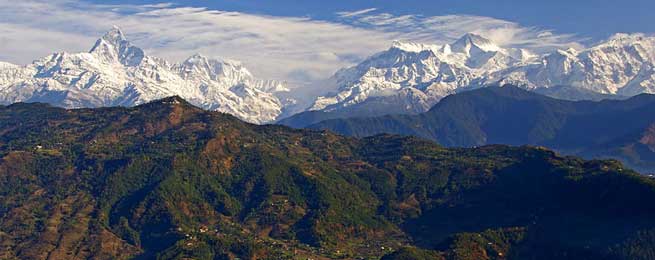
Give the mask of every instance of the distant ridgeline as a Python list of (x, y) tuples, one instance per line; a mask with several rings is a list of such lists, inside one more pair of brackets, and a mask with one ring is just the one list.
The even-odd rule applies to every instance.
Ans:
[[(419, 138), (385, 135), (356, 139), (325, 132), (292, 129), (281, 126), (255, 126), (218, 112), (208, 112), (192, 106), (180, 98), (173, 97), (130, 108), (108, 108), (67, 110), (42, 104), (17, 104), (0, 107), (0, 259), (235, 259), (360, 259), (654, 259), (655, 245), (655, 182), (626, 168), (616, 161), (587, 161), (573, 157), (563, 157), (545, 149), (529, 147), (486, 146), (473, 149), (445, 148)], [(624, 111), (648, 113), (639, 105), (651, 96), (639, 96), (609, 110), (611, 103), (567, 103), (541, 97), (511, 88), (491, 88), (449, 97), (427, 114), (414, 117), (388, 117), (389, 121), (422, 118), (449, 131), (434, 131), (449, 144), (478, 145), (473, 140), (495, 142), (516, 136), (516, 142), (539, 142), (576, 123), (590, 126), (568, 137), (572, 145), (598, 137), (591, 112), (606, 110), (603, 127), (616, 132), (630, 121)], [(545, 124), (528, 132), (505, 132), (505, 129), (523, 130), (525, 126), (511, 121), (500, 121), (500, 112), (509, 112), (526, 124)], [(470, 137), (458, 133), (469, 122), (485, 124), (486, 136), (471, 124)], [(553, 107), (533, 118), (536, 107)], [(374, 127), (384, 119), (371, 119), (370, 126)], [(577, 111), (575, 120), (563, 116)], [(515, 102), (499, 103), (500, 96)], [(427, 117), (440, 111), (444, 117)]]
[(279, 122), (297, 128), (305, 127), (313, 129), (328, 129), (341, 134), (362, 137), (385, 133), (411, 135), (429, 139), (450, 147), (470, 147), (491, 144), (523, 145), (527, 144), (545, 146), (563, 153), (581, 156), (588, 158), (609, 158), (620, 159), (633, 168), (646, 173), (655, 172), (655, 95), (643, 94), (624, 100), (582, 101), (568, 101), (555, 99), (508, 85), (501, 87), (488, 87), (460, 93), (446, 97), (427, 112), (416, 115), (392, 115), (376, 117), (345, 118), (344, 114), (316, 111), (302, 113)]

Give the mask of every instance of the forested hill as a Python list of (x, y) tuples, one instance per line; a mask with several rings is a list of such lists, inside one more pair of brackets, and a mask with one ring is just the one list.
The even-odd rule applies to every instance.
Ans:
[[(620, 159), (630, 166), (644, 172), (655, 172), (655, 99), (655, 95), (643, 94), (626, 100), (582, 101), (568, 101), (555, 99), (507, 85), (503, 87), (488, 87), (460, 93), (446, 97), (427, 112), (417, 115), (394, 115), (379, 117), (371, 117), (331, 119), (307, 126), (312, 129), (328, 129), (342, 134), (360, 137), (370, 136), (382, 133), (412, 135), (433, 140), (447, 147), (469, 147), (490, 144), (524, 145), (524, 144), (545, 146), (563, 153), (581, 156), (588, 158), (609, 158)], [(296, 127), (304, 125), (294, 121), (287, 122)]]
[(292, 129), (280, 126), (258, 126), (244, 123), (229, 115), (201, 110), (175, 96), (133, 108), (111, 108), (66, 110), (42, 104), (16, 104), (0, 108), (0, 259), (7, 259), (223, 259), (358, 259), (545, 259), (652, 259), (655, 253), (655, 205), (655, 182), (623, 167), (618, 161), (587, 161), (573, 157), (564, 157), (539, 147), (486, 146), (474, 149), (449, 149), (419, 138), (382, 135), (361, 139), (345, 137), (326, 132)]

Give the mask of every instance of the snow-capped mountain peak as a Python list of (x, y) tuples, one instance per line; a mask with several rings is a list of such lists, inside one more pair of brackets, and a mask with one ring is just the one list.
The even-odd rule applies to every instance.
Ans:
[[(317, 98), (311, 109), (316, 110), (330, 110), (350, 106), (364, 102), (374, 95), (377, 100), (382, 99), (378, 93), (383, 93), (394, 101), (403, 100), (404, 111), (419, 112), (426, 110), (442, 97), (452, 93), (459, 87), (470, 84), (472, 80), (534, 58), (528, 50), (514, 49), (503, 49), (488, 39), (475, 34), (470, 33), (463, 36), (452, 44), (435, 45), (407, 42), (395, 41), (389, 49), (372, 56), (356, 66), (347, 69), (341, 70), (334, 75), (331, 82), (336, 82), (336, 86), (330, 87), (336, 90), (328, 95)], [(411, 97), (405, 93), (412, 93)], [(424, 94), (417, 95), (418, 91)]]
[(440, 49), (441, 46), (435, 45), (430, 45), (418, 43), (397, 40), (392, 43), (391, 49), (396, 49), (407, 52), (412, 52), (419, 53), (425, 51), (429, 51), (436, 50)]
[(569, 86), (603, 94), (617, 94), (623, 96), (630, 96), (642, 93), (655, 93), (655, 72), (652, 68), (655, 63), (655, 37), (650, 37), (643, 34), (616, 34), (606, 41), (582, 50), (571, 49), (563, 50), (557, 50), (545, 55), (540, 61), (532, 64), (526, 64), (501, 71), (495, 73), (488, 78), (485, 84), (490, 82), (511, 83), (530, 89), (560, 86)]
[(642, 33), (627, 34), (623, 33), (618, 33), (609, 38), (608, 40), (600, 44), (589, 49), (590, 50), (601, 50), (605, 52), (610, 52), (622, 49), (635, 55), (640, 56), (646, 60), (655, 60), (655, 37), (650, 37)]
[(91, 51), (92, 52), (95, 47), (97, 47), (99, 42), (104, 42), (111, 45), (116, 46), (124, 45), (125, 44), (129, 44), (129, 43), (126, 38), (122, 31), (119, 27), (114, 25), (114, 26), (108, 31), (99, 39), (94, 47)]
[(644, 40), (647, 40), (648, 38), (645, 34), (641, 33), (635, 33), (631, 34), (627, 33), (617, 33), (611, 36), (610, 36), (608, 40), (603, 43), (603, 44), (610, 45), (623, 45), (633, 43)]
[[(317, 98), (311, 110), (335, 110), (366, 102), (374, 97), (378, 104), (380, 98), (374, 93), (382, 93), (394, 97), (386, 107), (402, 104), (416, 107), (407, 111), (420, 111), (428, 108), (444, 96), (461, 90), (492, 85), (514, 84), (529, 89), (556, 87), (564, 87), (580, 89), (580, 91), (561, 89), (567, 93), (586, 93), (613, 94), (624, 96), (630, 96), (642, 93), (655, 93), (655, 37), (639, 34), (617, 34), (605, 41), (585, 49), (560, 49), (538, 55), (524, 49), (502, 47), (479, 35), (471, 33), (464, 35), (453, 43), (440, 46), (403, 42), (395, 42), (390, 49), (374, 55), (354, 67), (342, 70), (333, 76), (333, 80), (336, 84), (334, 92)], [(415, 93), (412, 100), (405, 93)], [(585, 97), (573, 96), (568, 99), (579, 99)], [(421, 102), (416, 102), (417, 97), (422, 97)]]
[(467, 33), (451, 45), (451, 50), (455, 52), (465, 53), (470, 55), (474, 52), (496, 52), (502, 49), (490, 40), (479, 35), (471, 33)]
[(180, 64), (170, 63), (157, 57), (147, 56), (143, 50), (130, 43), (118, 27), (114, 27), (99, 39), (88, 53), (57, 53), (38, 60), (27, 66), (0, 65), (0, 104), (37, 101), (70, 108), (83, 107), (113, 106), (117, 105), (128, 106), (136, 105), (164, 97), (177, 95), (200, 107), (230, 113), (244, 120), (255, 123), (263, 123), (275, 120), (281, 114), (282, 104), (276, 94), (287, 89), (283, 82), (256, 79), (240, 62), (209, 58), (201, 55), (193, 55)]
[(115, 26), (98, 40), (94, 46), (89, 52), (98, 56), (108, 62), (117, 61), (126, 66), (135, 66), (139, 65), (146, 55), (143, 50), (132, 45), (126, 38), (118, 26)]
[(195, 54), (183, 62), (180, 67), (181, 72), (185, 78), (189, 78), (191, 76), (201, 76), (206, 78), (206, 80), (219, 80), (225, 78), (229, 78), (238, 81), (249, 80), (253, 78), (252, 74), (239, 62), (227, 60), (222, 60), (206, 57), (200, 54)]
[(20, 66), (11, 63), (5, 62), (0, 61), (0, 69), (7, 68), (16, 68)]

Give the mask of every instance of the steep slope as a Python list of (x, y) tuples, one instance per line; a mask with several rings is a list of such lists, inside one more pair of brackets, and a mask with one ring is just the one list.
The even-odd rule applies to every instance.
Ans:
[(0, 65), (0, 104), (9, 104), (17, 102), (44, 102), (68, 108), (112, 106), (132, 106), (168, 96), (178, 95), (203, 108), (229, 113), (249, 122), (260, 123), (274, 121), (282, 112), (282, 103), (276, 95), (287, 90), (282, 83), (255, 79), (249, 71), (237, 62), (211, 59), (196, 54), (180, 64), (173, 64), (159, 58), (148, 56), (142, 50), (128, 42), (120, 30), (115, 27), (96, 42), (93, 48), (87, 53), (56, 53), (25, 66)]
[(401, 247), (407, 248), (389, 256), (422, 255), (452, 259), (540, 259), (647, 259), (655, 243), (650, 231), (654, 228), (655, 207), (645, 201), (655, 200), (655, 182), (622, 167), (617, 161), (587, 161), (570, 157), (562, 157), (543, 149), (524, 147), (489, 146), (476, 149), (447, 149), (417, 138), (390, 136), (355, 139), (322, 132), (246, 124), (231, 116), (194, 107), (177, 96), (135, 107), (67, 110), (42, 104), (14, 104), (0, 109), (0, 259), (98, 259), (139, 257), (145, 259), (273, 259), (378, 258)]
[[(511, 86), (490, 87), (452, 95), (444, 99), (427, 112), (419, 115), (398, 115), (379, 117), (338, 119), (326, 120), (306, 127), (317, 129), (328, 129), (344, 134), (362, 137), (383, 133), (391, 133), (417, 136), (434, 140), (443, 145), (468, 147), (489, 144), (498, 144), (521, 145), (525, 144), (542, 145), (566, 153), (595, 158), (609, 157), (623, 160), (631, 166), (647, 172), (655, 171), (655, 164), (651, 159), (655, 154), (643, 144), (650, 145), (649, 130), (655, 121), (655, 96), (644, 94), (625, 100), (607, 100), (599, 102), (583, 101), (578, 102), (559, 100), (543, 96)], [(297, 121), (291, 121), (297, 126), (302, 124)]]

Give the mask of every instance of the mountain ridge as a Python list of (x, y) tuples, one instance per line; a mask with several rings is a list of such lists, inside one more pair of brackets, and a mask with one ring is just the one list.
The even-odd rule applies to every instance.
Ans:
[(205, 109), (226, 112), (253, 123), (263, 124), (275, 122), (295, 111), (322, 111), (349, 116), (378, 116), (390, 114), (418, 114), (428, 110), (441, 99), (451, 94), (472, 89), (508, 83), (551, 96), (569, 100), (597, 100), (607, 98), (622, 98), (642, 93), (654, 93), (649, 87), (655, 85), (655, 38), (642, 34), (627, 34), (615, 35), (606, 41), (581, 50), (563, 49), (543, 54), (532, 53), (529, 49), (524, 49), (501, 46), (479, 35), (469, 33), (450, 44), (434, 45), (395, 41), (388, 50), (373, 55), (353, 67), (341, 69), (332, 76), (322, 88), (307, 95), (315, 101), (310, 107), (303, 109), (304, 103), (294, 99), (286, 84), (278, 81), (257, 79), (239, 62), (209, 58), (194, 54), (178, 64), (150, 56), (129, 42), (119, 28), (115, 27), (98, 40), (87, 53), (56, 53), (24, 66), (0, 62), (0, 103), (5, 104), (22, 101), (33, 102), (47, 102), (64, 107), (130, 106), (176, 94)]
[(284, 102), (276, 95), (289, 91), (283, 82), (256, 79), (241, 63), (208, 58), (198, 54), (192, 56), (179, 64), (174, 64), (159, 58), (147, 56), (143, 50), (131, 44), (118, 27), (114, 27), (100, 38), (87, 53), (56, 53), (25, 66), (0, 65), (0, 103), (5, 104), (24, 101), (31, 102), (46, 102), (59, 106), (71, 108), (80, 107), (123, 106), (137, 105), (148, 101), (173, 95), (180, 95), (197, 105), (206, 109), (226, 112), (253, 123), (263, 123), (275, 120), (282, 112)]
[(471, 85), (474, 79), (498, 70), (527, 61), (534, 57), (515, 57), (510, 53), (522, 50), (506, 49), (500, 48), (481, 36), (472, 34), (467, 34), (451, 45), (447, 44), (442, 46), (411, 43), (395, 42), (388, 50), (375, 54), (354, 67), (342, 69), (333, 76), (336, 86), (336, 92), (330, 95), (318, 97), (309, 110), (321, 110), (330, 111), (363, 102), (370, 97), (375, 96), (396, 95), (405, 96), (401, 90), (405, 90), (422, 95), (417, 102), (406, 102), (412, 106), (416, 106), (412, 110), (420, 112), (425, 111), (440, 98), (452, 93), (459, 87)]
[[(386, 104), (393, 112), (377, 111), (372, 115), (394, 114), (397, 110), (403, 113), (418, 113), (427, 111), (443, 97), (462, 91), (483, 87), (510, 84), (562, 99), (577, 100), (630, 97), (641, 93), (655, 93), (649, 86), (655, 85), (653, 79), (655, 65), (655, 38), (641, 34), (617, 34), (605, 41), (581, 50), (571, 49), (560, 49), (536, 55), (527, 49), (501, 47), (484, 37), (468, 33), (453, 43), (442, 45), (429, 45), (407, 42), (396, 42), (387, 50), (373, 55), (355, 66), (343, 69), (333, 75), (332, 80), (334, 84), (326, 87), (329, 91), (317, 98), (310, 110), (330, 112), (356, 105), (364, 106), (369, 99), (376, 98), (378, 103), (386, 97), (390, 97)], [(406, 93), (406, 89), (414, 95), (411, 99)]]

